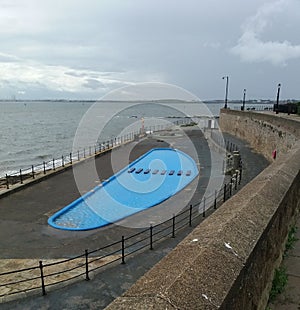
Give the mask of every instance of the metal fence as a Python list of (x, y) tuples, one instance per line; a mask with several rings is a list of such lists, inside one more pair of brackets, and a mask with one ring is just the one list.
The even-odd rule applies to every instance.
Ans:
[[(177, 232), (187, 227), (192, 227), (193, 223), (202, 219), (215, 210), (220, 205), (232, 196), (238, 189), (241, 182), (242, 174), (242, 167), (239, 167), (231, 177), (229, 182), (225, 183), (223, 187), (208, 196), (204, 197), (198, 202), (185, 207), (181, 212), (173, 216), (164, 222), (156, 225), (152, 225), (128, 237), (121, 236), (119, 241), (112, 243), (97, 249), (91, 250), (86, 249), (83, 253), (77, 256), (55, 262), (45, 263), (41, 260), (36, 266), (0, 273), (0, 297), (8, 296), (23, 293), (27, 293), (31, 291), (40, 290), (42, 295), (46, 295), (47, 289), (69, 282), (73, 281), (78, 278), (90, 280), (90, 274), (111, 264), (115, 264), (118, 262), (125, 264), (127, 258), (135, 253), (146, 249), (153, 250), (156, 244), (160, 241), (169, 237), (175, 238)], [(95, 156), (111, 148), (135, 139), (135, 135), (139, 135), (140, 131), (113, 139), (104, 143), (100, 143), (97, 147), (85, 149), (77, 154), (76, 160), (79, 160), (88, 156)], [(54, 159), (50, 168), (50, 162), (42, 163), (42, 171), (45, 175), (49, 170), (55, 170)], [(223, 142), (223, 145), (229, 151), (237, 150), (237, 146), (227, 141)], [(145, 128), (145, 131), (159, 131), (172, 128), (159, 125), (159, 127)], [(65, 157), (62, 158), (62, 165), (72, 164), (75, 160), (71, 153), (67, 161)], [(182, 122), (177, 121), (176, 125), (191, 123), (192, 119), (187, 119)], [(223, 141), (217, 134), (212, 138), (217, 142)], [(23, 182), (22, 173), (20, 170), (19, 178), (19, 182)], [(31, 178), (35, 177), (34, 168), (32, 168), (32, 173)]]
[(50, 160), (41, 162), (42, 163), (23, 168), (13, 173), (5, 175), (5, 178), (0, 179), (0, 185), (4, 186), (8, 189), (15, 184), (23, 184), (25, 180), (34, 179), (39, 175), (45, 175), (53, 172), (62, 167), (66, 167), (90, 157), (98, 155), (111, 149), (135, 140), (139, 136), (144, 133), (158, 132), (164, 130), (171, 130), (173, 126), (176, 126), (193, 124), (193, 120), (190, 118), (184, 118), (177, 120), (173, 120), (171, 124), (157, 125), (146, 127), (142, 130), (142, 129), (109, 139), (106, 141), (100, 142), (92, 146), (89, 146), (75, 152), (71, 152), (58, 158), (54, 158)]
[(18, 294), (36, 290), (40, 290), (42, 295), (46, 295), (47, 289), (73, 280), (79, 278), (90, 280), (90, 273), (118, 262), (124, 265), (128, 257), (139, 251), (146, 249), (153, 250), (158, 242), (169, 237), (175, 238), (177, 232), (187, 227), (192, 227), (193, 223), (204, 218), (234, 194), (238, 189), (242, 175), (240, 168), (221, 189), (204, 198), (200, 201), (192, 205), (187, 206), (180, 212), (162, 223), (156, 225), (152, 225), (128, 237), (121, 236), (119, 241), (107, 245), (97, 249), (91, 250), (86, 249), (82, 254), (71, 258), (51, 263), (45, 263), (41, 260), (38, 265), (32, 267), (6, 272), (0, 274), (0, 293), (0, 297)]
[[(256, 105), (258, 104), (252, 105), (247, 105), (246, 103), (245, 110), (246, 111), (273, 111), (273, 104), (271, 105), (272, 104), (262, 105)], [(241, 110), (241, 107), (234, 107), (234, 110)], [(242, 104), (241, 105), (242, 107)]]

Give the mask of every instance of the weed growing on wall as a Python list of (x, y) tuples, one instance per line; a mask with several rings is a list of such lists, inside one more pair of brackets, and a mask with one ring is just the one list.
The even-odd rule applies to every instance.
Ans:
[[(288, 280), (288, 276), (286, 272), (286, 267), (282, 265), (279, 268), (275, 269), (274, 277), (273, 279), (272, 286), (269, 297), (269, 303), (274, 301), (277, 296), (282, 293)], [(285, 250), (283, 255), (283, 259), (288, 255), (289, 251), (293, 249), (295, 244), (295, 243), (298, 239), (296, 236), (297, 228), (296, 226), (292, 226), (288, 234), (288, 238), (285, 246)], [(269, 309), (271, 308), (266, 308)]]

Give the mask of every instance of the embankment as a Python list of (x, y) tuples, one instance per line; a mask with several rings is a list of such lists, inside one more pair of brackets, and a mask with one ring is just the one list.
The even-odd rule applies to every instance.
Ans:
[[(295, 119), (286, 119), (274, 115), (226, 110), (221, 110), (220, 125), (223, 131), (233, 134), (249, 142), (256, 151), (261, 153), (272, 162), (265, 170), (203, 222), (170, 253), (157, 264), (123, 295), (115, 300), (107, 309), (244, 309), (265, 309), (272, 280), (274, 270), (280, 263), (284, 244), (290, 226), (293, 222), (300, 206), (300, 144), (299, 140), (300, 132), (300, 122)], [(272, 160), (272, 152), (276, 148), (278, 155), (276, 161)]]

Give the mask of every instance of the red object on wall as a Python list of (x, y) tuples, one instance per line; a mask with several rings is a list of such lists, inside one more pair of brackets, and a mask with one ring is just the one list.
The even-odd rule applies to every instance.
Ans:
[(275, 148), (272, 153), (273, 160), (274, 159), (276, 159), (277, 152)]

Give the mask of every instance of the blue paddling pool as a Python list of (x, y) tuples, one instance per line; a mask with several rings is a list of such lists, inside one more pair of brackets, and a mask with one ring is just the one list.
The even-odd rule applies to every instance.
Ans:
[(154, 206), (160, 203), (174, 195), (190, 183), (198, 174), (198, 170), (195, 162), (190, 156), (179, 150), (168, 148), (159, 148), (151, 150), (114, 175), (104, 182), (56, 213), (48, 219), (48, 223), (53, 227), (66, 230), (88, 230), (98, 228), (120, 220), (131, 215)]

